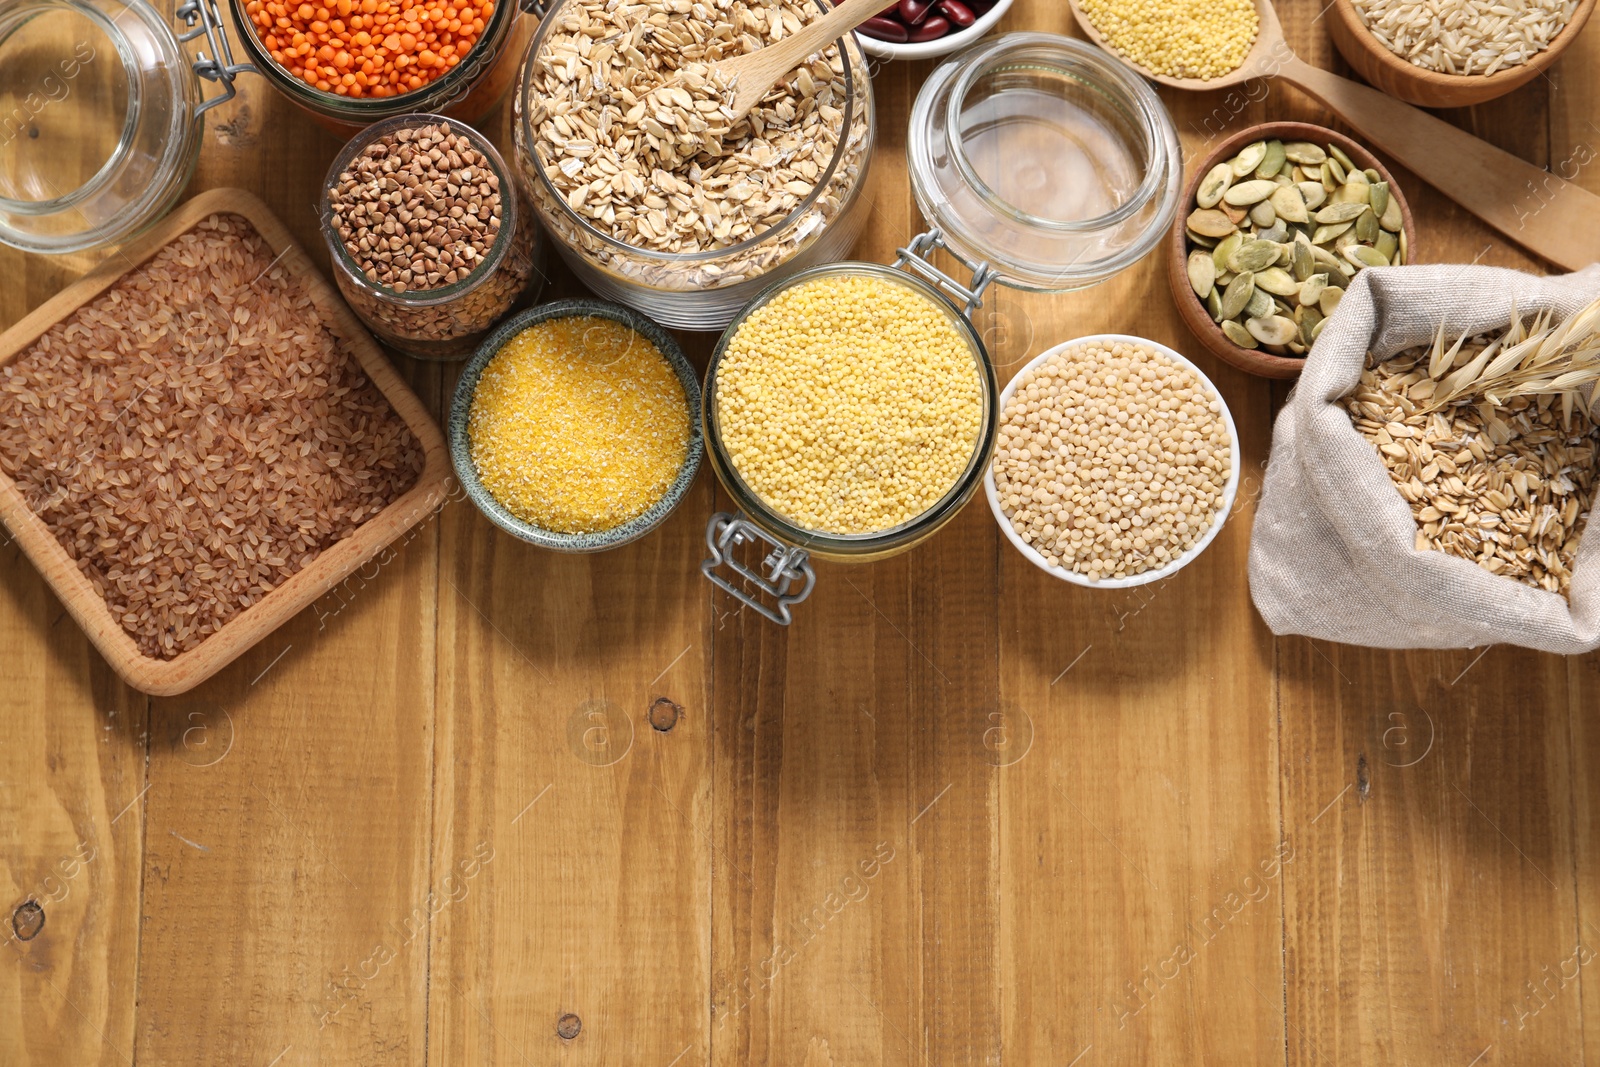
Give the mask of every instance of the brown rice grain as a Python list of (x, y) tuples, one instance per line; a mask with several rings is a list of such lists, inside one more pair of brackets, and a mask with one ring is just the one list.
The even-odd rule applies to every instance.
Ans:
[(264, 239), (238, 215), (212, 215), (58, 324), (0, 371), (0, 468), (71, 556), (145, 655), (168, 660), (196, 646), (416, 484), (423, 463), (420, 444), (325, 322), (303, 281), (281, 267)]

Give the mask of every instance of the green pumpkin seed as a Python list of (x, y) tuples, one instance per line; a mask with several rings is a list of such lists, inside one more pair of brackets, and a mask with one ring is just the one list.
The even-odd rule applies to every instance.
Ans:
[(1241, 348), (1254, 349), (1258, 347), (1258, 343), (1245, 327), (1230, 318), (1221, 323), (1221, 327), (1224, 333), (1230, 341)]
[(1279, 254), (1279, 247), (1272, 242), (1252, 239), (1242, 244), (1232, 257), (1228, 264), (1231, 269), (1238, 273), (1259, 271), (1275, 263)]
[(1242, 178), (1252, 173), (1265, 157), (1267, 146), (1265, 141), (1259, 141), (1246, 146), (1230, 163), (1233, 175), (1237, 178)]
[(1206, 308), (1212, 319), (1217, 322), (1222, 321), (1221, 308), (1221, 296), (1218, 288), (1214, 285), (1205, 298)]
[[(1347, 172), (1357, 169), (1351, 158), (1341, 149), (1336, 145), (1330, 143), (1327, 147), (1329, 153), (1341, 166)], [(1341, 177), (1341, 183), (1345, 180)]]
[(1194, 244), (1204, 248), (1212, 248), (1216, 243), (1216, 238), (1211, 237), (1197, 233), (1193, 230), (1186, 227), (1186, 235), (1189, 241)]
[(1328, 194), (1319, 181), (1309, 181), (1301, 183), (1297, 186), (1304, 200), (1308, 211), (1314, 211), (1326, 202)]
[(1303, 165), (1320, 165), (1326, 160), (1327, 155), (1321, 147), (1311, 142), (1298, 141), (1284, 143), (1285, 158), (1295, 163)]
[(1376, 181), (1370, 186), (1369, 195), (1369, 202), (1375, 215), (1380, 218), (1385, 214), (1390, 198), (1390, 191), (1388, 183), (1383, 181)]
[(1298, 318), (1301, 336), (1304, 342), (1309, 346), (1314, 340), (1315, 335), (1314, 331), (1323, 319), (1321, 311), (1314, 307), (1301, 307), (1298, 313)]
[(1312, 251), (1314, 262), (1323, 270), (1331, 273), (1351, 270), (1351, 268), (1329, 250), (1314, 244)]
[(1250, 213), (1250, 220), (1258, 227), (1264, 228), (1273, 226), (1278, 219), (1270, 200), (1263, 200), (1252, 207)]
[(1204, 299), (1214, 288), (1216, 272), (1211, 255), (1207, 252), (1198, 250), (1190, 253), (1187, 262), (1187, 272), (1191, 286), (1197, 297)]
[(1236, 318), (1245, 308), (1254, 294), (1254, 275), (1249, 272), (1242, 272), (1227, 285), (1221, 301), (1221, 318), (1229, 320)]
[(1349, 229), (1353, 223), (1348, 221), (1333, 224), (1319, 225), (1312, 237), (1313, 245), (1322, 245), (1337, 238)]
[[(1351, 222), (1369, 209), (1365, 202), (1360, 203), (1346, 202), (1336, 202), (1318, 211), (1314, 217), (1316, 222), (1325, 226), (1334, 224)], [(1315, 238), (1313, 243), (1323, 243)]]
[(1393, 263), (1398, 253), (1398, 240), (1395, 234), (1380, 230), (1374, 245), (1376, 249)]
[(1307, 346), (1298, 339), (1292, 341), (1286, 346), (1290, 353), (1300, 356), (1304, 356), (1308, 350)]
[(1324, 164), (1322, 180), (1324, 188), (1331, 192), (1344, 184), (1347, 179), (1347, 172), (1337, 159), (1331, 158)]
[(1309, 217), (1304, 196), (1298, 186), (1290, 184), (1281, 186), (1271, 194), (1269, 202), (1278, 218), (1294, 223), (1306, 223)]
[(1375, 168), (1366, 168), (1362, 173), (1367, 177), (1369, 184), (1378, 183), (1383, 181), (1381, 173)]
[(1314, 259), (1309, 241), (1298, 240), (1293, 244), (1292, 261), (1292, 271), (1295, 278), (1303, 282), (1310, 278), (1314, 272)]
[(1369, 246), (1357, 244), (1346, 248), (1343, 253), (1347, 259), (1359, 267), (1383, 267), (1391, 265), (1389, 260), (1374, 248)]
[(1274, 313), (1276, 305), (1272, 296), (1257, 287), (1252, 293), (1245, 307), (1244, 312), (1245, 317), (1263, 317)]
[(1316, 273), (1307, 278), (1301, 287), (1298, 297), (1298, 303), (1304, 307), (1316, 305), (1323, 291), (1328, 287), (1329, 277), (1327, 273)]
[(1280, 315), (1265, 316), (1247, 319), (1245, 325), (1249, 333), (1263, 344), (1280, 346), (1286, 344), (1299, 334), (1298, 326), (1293, 320)]
[(1243, 233), (1236, 231), (1217, 243), (1211, 254), (1218, 274), (1230, 271), (1231, 257), (1243, 243), (1245, 239)]
[(1356, 219), (1353, 228), (1357, 240), (1365, 244), (1372, 244), (1376, 242), (1380, 231), (1378, 220), (1370, 208), (1361, 213)]
[(1277, 186), (1271, 181), (1257, 179), (1238, 183), (1229, 187), (1223, 196), (1223, 202), (1236, 207), (1248, 207), (1268, 198)]
[(1383, 229), (1398, 233), (1403, 229), (1403, 215), (1398, 200), (1391, 196), (1380, 218), (1380, 224)]
[(1202, 208), (1214, 208), (1221, 200), (1223, 195), (1232, 184), (1234, 176), (1231, 166), (1227, 163), (1220, 163), (1210, 169), (1200, 184), (1196, 196), (1197, 205)]
[(1400, 230), (1398, 234), (1398, 253), (1397, 257), (1391, 257), (1394, 265), (1400, 265), (1409, 259), (1408, 244), (1407, 234), (1404, 230)]
[(1257, 178), (1265, 179), (1274, 177), (1282, 170), (1286, 160), (1286, 153), (1284, 143), (1275, 139), (1268, 142), (1262, 160), (1256, 167), (1254, 173)]
[(1215, 238), (1223, 238), (1234, 232), (1237, 227), (1225, 213), (1216, 209), (1197, 209), (1189, 215), (1186, 223), (1187, 227), (1192, 233)]
[(1317, 322), (1311, 333), (1311, 340), (1314, 344), (1317, 339), (1320, 335), (1326, 323), (1326, 318), (1324, 320)]
[(1334, 191), (1330, 199), (1335, 203), (1357, 203), (1365, 206), (1369, 203), (1370, 185), (1363, 176), (1358, 177), (1353, 175), (1351, 179)]
[(1301, 286), (1288, 272), (1280, 267), (1275, 266), (1257, 273), (1255, 281), (1257, 288), (1278, 296), (1293, 297), (1298, 295)]
[(1344, 289), (1337, 286), (1330, 286), (1325, 288), (1318, 301), (1318, 308), (1324, 316), (1331, 316), (1338, 307), (1344, 293)]
[(1287, 227), (1281, 220), (1277, 220), (1271, 226), (1257, 234), (1257, 239), (1275, 243), (1283, 243), (1289, 239), (1289, 233)]

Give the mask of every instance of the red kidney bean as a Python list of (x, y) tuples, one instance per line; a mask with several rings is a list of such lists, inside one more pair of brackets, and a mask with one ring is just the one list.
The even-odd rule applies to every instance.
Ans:
[(909, 37), (908, 29), (898, 21), (882, 16), (875, 16), (868, 19), (859, 26), (860, 31), (874, 38), (894, 43), (906, 43)]
[(972, 25), (976, 19), (974, 11), (965, 3), (960, 0), (939, 0), (938, 8), (949, 20), (955, 27), (963, 29)]
[(933, 6), (932, 0), (900, 0), (898, 7), (899, 19), (908, 26), (913, 27), (920, 26), (929, 15)]
[(951, 22), (944, 16), (933, 16), (928, 18), (910, 33), (909, 38), (910, 43), (920, 43), (935, 40), (946, 35), (951, 30)]

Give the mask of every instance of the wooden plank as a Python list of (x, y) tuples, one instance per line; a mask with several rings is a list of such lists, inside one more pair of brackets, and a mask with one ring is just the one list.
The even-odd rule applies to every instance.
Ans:
[(1032, 737), (1031, 750), (1002, 771), (1000, 849), (1005, 1050), (1020, 1061), (1108, 1063), (1272, 1062), (1283, 1046), (1276, 724), (1270, 682), (1272, 643), (1249, 601), (1244, 574), (1249, 529), (1267, 438), (1267, 384), (1226, 367), (1202, 351), (1167, 306), (1159, 264), (1150, 259), (1090, 294), (1027, 302), (1038, 351), (1091, 330), (1145, 335), (1186, 352), (1210, 375), (1231, 407), (1242, 437), (1244, 470), (1237, 508), (1207, 552), (1173, 579), (1128, 591), (1088, 591), (1048, 576), (1003, 546), (1000, 557), (1000, 706)]
[[(1600, 1064), (1600, 1012), (1595, 1006), (1596, 968), (1590, 966), (1600, 949), (1600, 786), (1591, 770), (1600, 763), (1600, 725), (1595, 722), (1595, 708), (1600, 698), (1600, 653), (1567, 660), (1568, 711), (1573, 808), (1574, 876), (1577, 888), (1577, 919), (1572, 952), (1538, 975), (1526, 978), (1534, 985), (1515, 1019), (1519, 1031), (1552, 1016), (1565, 1020), (1576, 1014), (1581, 1024), (1583, 1063)], [(1595, 100), (1600, 99), (1600, 37), (1587, 33), (1576, 40), (1550, 74), (1550, 170), (1591, 190), (1600, 190), (1600, 128), (1597, 124)], [(1521, 207), (1527, 213), (1538, 213), (1548, 194), (1537, 187), (1525, 191)], [(1561, 882), (1562, 876), (1552, 870), (1551, 877)]]
[[(405, 924), (432, 889), (429, 869), (437, 524), (427, 520), (204, 686), (180, 698), (154, 701), (151, 714), (149, 830), (142, 917), (139, 1062), (208, 1063), (423, 1063), (425, 1041), (426, 939), (407, 940)], [(264, 195), (324, 273), (325, 255), (312, 210), (324, 168), (337, 143), (258, 79), (240, 78), (238, 99), (208, 116), (207, 141), (192, 189), (234, 184)], [(426, 404), (437, 406), (438, 371), (412, 365), (406, 374)]]
[[(1583, 1044), (1576, 990), (1554, 997), (1536, 988), (1575, 952), (1576, 917), (1567, 668), (1557, 658), (1511, 648), (1441, 652), (1386, 652), (1287, 638), (1278, 642), (1285, 836), (1298, 850), (1285, 886), (1290, 1063), (1489, 1063), (1578, 1062)], [(1427, 261), (1497, 264), (1542, 273), (1545, 267), (1437, 196), (1412, 196)], [(1547, 161), (1549, 82), (1539, 79), (1503, 100), (1445, 116), (1537, 164)]]
[(146, 700), (116, 678), (10, 538), (0, 529), (0, 645), (6, 649), (5, 685), (0, 686), (0, 716), (5, 722), (6, 743), (0, 745), (0, 943), (0, 1062), (12, 1067), (52, 1067), (65, 1063), (108, 1067), (130, 1063), (134, 1048), (139, 900), (145, 810), (143, 806)]
[[(1084, 590), (1048, 576), (1002, 544), (1000, 554), (1000, 706), (1014, 731), (1031, 736), (1031, 746), (1000, 771), (1000, 874), (1003, 1043), (1007, 1060), (1091, 1065), (1212, 1062), (1269, 1063), (1282, 1058), (1281, 877), (1271, 639), (1251, 606), (1243, 577), (1250, 524), (1267, 445), (1269, 391), (1266, 383), (1219, 363), (1184, 329), (1171, 306), (1161, 262), (1154, 255), (1094, 290), (1051, 299), (1000, 292), (997, 303), (1018, 337), (1031, 336), (1031, 347), (996, 360), (1010, 376), (1027, 356), (1088, 333), (1123, 332), (1167, 343), (1190, 357), (1213, 379), (1233, 412), (1243, 443), (1243, 471), (1236, 509), (1207, 553), (1171, 580), (1121, 592)], [(1279, 112), (1291, 89), (1256, 82), (1224, 93), (1192, 94), (1162, 90), (1190, 160), (1203, 156), (1205, 145)], [(1053, 16), (1033, 7), (1029, 16), (1049, 24)]]
[(434, 674), (436, 533), (430, 522), (383, 563), (366, 567), (211, 681), (186, 696), (152, 702), (148, 846), (142, 936), (139, 1059), (175, 1063), (269, 1063), (279, 1055), (340, 1064), (420, 1064), (424, 1062), (427, 942), (415, 926), (438, 896), (438, 872), (429, 872)]
[[(639, 542), (600, 555), (567, 555), (534, 548), (498, 531), (466, 501), (450, 504), (444, 515), (440, 608), (441, 634), (434, 872), (455, 874), (461, 888), (434, 919), (430, 998), (430, 1061), (439, 1064), (530, 1062), (680, 1064), (704, 1062), (709, 1044), (710, 744), (708, 591), (697, 570), (711, 499), (706, 473), (663, 527)], [(676, 714), (676, 724), (662, 732), (647, 719), (653, 706)], [(461, 870), (475, 856), (487, 856), (474, 880)]]
[[(1000, 1054), (996, 987), (995, 772), (982, 745), (995, 705), (994, 570), (997, 534), (980, 497), (937, 538), (895, 558), (864, 565), (817, 563), (818, 587), (786, 632), (719, 596), (715, 603), (717, 876), (714, 889), (713, 1063), (996, 1063)], [(880, 138), (871, 179), (879, 196), (866, 235), (852, 256), (870, 262), (885, 262), (921, 228), (905, 194), (904, 137), (909, 105), (927, 65), (883, 65), (875, 78)]]
[(1576, 950), (1566, 666), (1559, 658), (1504, 647), (1451, 652), (1383, 652), (1288, 637), (1279, 643), (1285, 758), (1285, 832), (1299, 854), (1287, 881), (1290, 1038), (1291, 1063), (1572, 1063), (1582, 1056), (1576, 989), (1559, 997), (1534, 991)]

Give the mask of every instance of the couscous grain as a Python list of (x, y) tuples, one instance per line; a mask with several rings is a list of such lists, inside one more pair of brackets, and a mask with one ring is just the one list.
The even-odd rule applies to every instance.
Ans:
[(1111, 47), (1129, 61), (1154, 74), (1167, 77), (1209, 80), (1229, 74), (1241, 66), (1259, 34), (1259, 18), (1253, 0), (1081, 0), (1079, 9)]
[(822, 276), (786, 289), (749, 315), (736, 331), (722, 357), (715, 382), (722, 441), (739, 476), (760, 497), (799, 526), (820, 532), (859, 534), (886, 530), (921, 516), (954, 487), (971, 460), (984, 416), (983, 385), (971, 348), (948, 311), (907, 285), (869, 274)]

